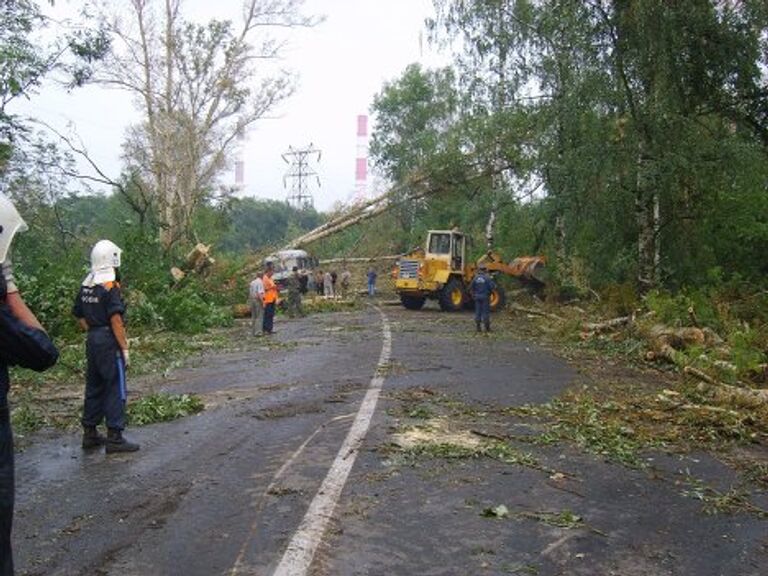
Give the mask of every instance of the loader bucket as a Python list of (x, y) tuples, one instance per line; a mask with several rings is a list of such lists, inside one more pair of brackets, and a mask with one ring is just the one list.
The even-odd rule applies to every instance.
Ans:
[(526, 256), (515, 258), (509, 265), (513, 276), (542, 284), (546, 283), (546, 272), (545, 258), (542, 256)]

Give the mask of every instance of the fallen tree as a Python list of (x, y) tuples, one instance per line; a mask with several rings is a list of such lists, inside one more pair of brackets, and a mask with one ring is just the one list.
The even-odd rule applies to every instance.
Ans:
[(768, 405), (768, 389), (755, 389), (739, 386), (735, 386), (720, 382), (706, 373), (698, 369), (691, 366), (685, 366), (683, 372), (695, 378), (700, 381), (698, 388), (702, 391), (711, 394), (715, 400), (721, 403), (731, 403), (749, 407), (758, 407)]

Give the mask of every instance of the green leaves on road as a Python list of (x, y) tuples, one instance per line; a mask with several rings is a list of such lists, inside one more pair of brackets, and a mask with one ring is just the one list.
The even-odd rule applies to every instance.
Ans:
[(163, 393), (156, 393), (142, 398), (129, 404), (127, 408), (127, 416), (130, 424), (140, 426), (160, 422), (168, 421), (198, 413), (204, 410), (204, 405), (200, 398), (194, 395), (184, 394), (178, 395)]

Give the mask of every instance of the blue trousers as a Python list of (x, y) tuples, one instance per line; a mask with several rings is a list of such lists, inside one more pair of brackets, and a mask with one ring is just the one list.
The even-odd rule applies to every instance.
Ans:
[(11, 534), (14, 506), (14, 493), (15, 489), (14, 478), (14, 452), (9, 410), (7, 406), (0, 408), (0, 576), (13, 576), (13, 563), (11, 545)]
[(490, 298), (482, 298), (480, 299), (475, 299), (475, 321), (479, 323), (480, 322), (487, 326), (490, 324)]
[(270, 333), (273, 331), (273, 327), (275, 311), (275, 303), (271, 302), (273, 303), (265, 304), (263, 312), (263, 320), (262, 327), (264, 333)]
[(125, 406), (127, 394), (124, 363), (112, 331), (108, 326), (89, 329), (86, 346), (87, 364), (86, 384), (82, 423), (86, 427), (97, 426), (104, 418), (109, 429), (121, 430), (125, 429)]

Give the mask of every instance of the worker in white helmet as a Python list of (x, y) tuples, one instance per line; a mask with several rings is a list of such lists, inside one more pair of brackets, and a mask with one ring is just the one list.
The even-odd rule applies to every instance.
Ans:
[(8, 255), (11, 244), (16, 233), (25, 231), (27, 227), (13, 204), (4, 194), (0, 193), (0, 261), (2, 268), (0, 275), (0, 576), (13, 576), (11, 537), (15, 493), (13, 439), (8, 402), (9, 382), (8, 366), (16, 365), (41, 371), (55, 364), (58, 358), (58, 352), (38, 320), (25, 304), (15, 283), (11, 261)]
[[(125, 425), (125, 407), (127, 394), (125, 373), (130, 361), (129, 351), (124, 322), (125, 305), (121, 293), (119, 271), (121, 263), (121, 249), (109, 240), (101, 240), (95, 244), (91, 252), (91, 270), (83, 281), (73, 307), (73, 312), (81, 327), (88, 332), (86, 348), (87, 362), (87, 373), (82, 421), (83, 431), (82, 447), (86, 450), (106, 445), (106, 454), (137, 451), (140, 445), (127, 441), (122, 435)], [(98, 432), (97, 427), (102, 421), (106, 420), (107, 432), (106, 438)]]

